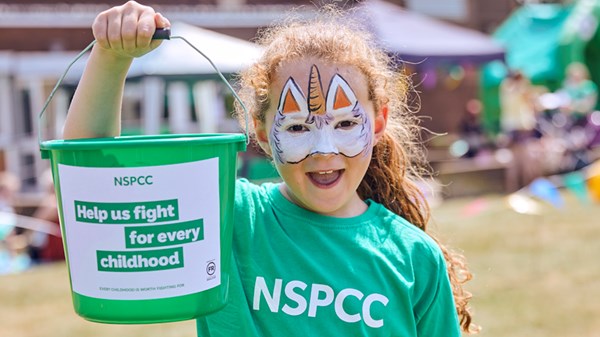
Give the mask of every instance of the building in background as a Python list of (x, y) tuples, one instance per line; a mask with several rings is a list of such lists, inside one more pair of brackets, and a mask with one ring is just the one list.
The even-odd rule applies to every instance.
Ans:
[[(72, 91), (68, 86), (58, 90), (41, 120), (39, 114), (56, 81), (79, 51), (83, 50), (93, 39), (90, 28), (94, 18), (100, 12), (125, 1), (97, 1), (81, 0), (69, 3), (44, 0), (8, 0), (0, 3), (0, 171), (8, 171), (18, 176), (22, 182), (21, 203), (26, 206), (35, 204), (39, 198), (40, 187), (38, 179), (49, 164), (39, 156), (38, 135), (41, 128), (42, 139), (55, 139), (61, 137), (61, 127)], [(232, 104), (231, 99), (223, 85), (215, 85), (217, 77), (194, 73), (189, 77), (163, 73), (161, 77), (140, 75), (127, 86), (123, 110), (128, 133), (181, 131), (187, 127), (189, 132), (218, 131), (214, 130), (193, 130), (187, 121), (197, 123), (199, 114), (194, 112), (200, 109), (217, 110), (225, 114), (224, 104)], [(188, 1), (153, 0), (148, 2), (175, 22), (187, 23), (188, 32), (194, 26), (209, 29), (200, 32), (211, 36), (209, 49), (237, 43), (246, 51), (258, 29), (279, 18), (293, 6), (301, 4), (310, 4), (310, 1), (287, 1), (283, 4), (271, 1), (240, 1), (236, 0)], [(162, 119), (168, 110), (185, 111), (187, 115), (169, 119), (171, 130), (164, 130), (157, 120)], [(166, 99), (153, 102), (143, 99), (150, 92), (162, 92)], [(84, 59), (73, 66), (71, 72), (76, 75), (83, 67)], [(144, 110), (153, 111), (154, 121), (142, 118)], [(229, 124), (219, 126), (230, 132), (235, 122), (231, 119)], [(214, 43), (215, 33), (229, 34), (215, 37), (227, 41)], [(218, 97), (227, 97), (220, 106)], [(172, 60), (174, 64), (190, 62)], [(192, 99), (200, 96), (208, 99)], [(243, 52), (247, 57), (253, 53)], [(211, 124), (204, 120), (203, 126)], [(66, 78), (67, 85), (72, 76)], [(300, 10), (301, 16), (306, 11)]]
[[(24, 204), (35, 201), (40, 188), (37, 180), (48, 164), (40, 158), (38, 148), (39, 114), (46, 98), (62, 72), (77, 53), (93, 39), (90, 27), (95, 16), (101, 11), (124, 2), (112, 0), (80, 0), (68, 3), (48, 0), (4, 0), (0, 5), (0, 169), (15, 173), (22, 179), (22, 199)], [(239, 0), (150, 0), (141, 2), (151, 5), (175, 22), (181, 22), (248, 41), (253, 39), (259, 29), (282, 17), (293, 7), (302, 6), (295, 12), (299, 15), (310, 15), (314, 1)], [(466, 101), (478, 94), (478, 68), (465, 64), (439, 65), (428, 73), (436, 75), (427, 79), (417, 78), (421, 104), (421, 113), (425, 116), (447, 116), (443, 118), (424, 119), (426, 127), (436, 132), (451, 131), (457, 127)], [(487, 33), (503, 20), (518, 3), (513, 0), (393, 0), (389, 2), (438, 19)], [(47, 139), (60, 137), (60, 129), (72, 92), (67, 89), (58, 91), (46, 113), (43, 136)], [(124, 110), (131, 123), (130, 133), (145, 131), (136, 129), (136, 121), (140, 124), (143, 92), (154, 86), (138, 79), (127, 89)], [(227, 89), (222, 87), (198, 89), (197, 79), (171, 77), (163, 91), (181, 99), (194, 96), (198, 91), (211, 92), (224, 96)], [(174, 103), (173, 98), (162, 103), (162, 119), (176, 106), (181, 111), (191, 111), (188, 116), (192, 122), (197, 122), (198, 115), (192, 112), (198, 107)], [(368, 1), (332, 1), (336, 3), (352, 6)], [(223, 110), (230, 110), (232, 98), (227, 96)], [(170, 124), (182, 126), (187, 122), (181, 119)], [(153, 131), (161, 132), (161, 125), (151, 125)], [(411, 28), (393, 34), (411, 34)], [(409, 71), (422, 71), (412, 67)], [(191, 99), (192, 105), (198, 103)], [(231, 124), (223, 129), (232, 128)]]

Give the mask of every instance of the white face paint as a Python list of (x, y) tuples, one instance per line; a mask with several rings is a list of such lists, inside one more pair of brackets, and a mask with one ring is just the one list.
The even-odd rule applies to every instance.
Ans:
[(298, 163), (311, 155), (320, 154), (339, 154), (349, 157), (354, 157), (362, 153), (366, 155), (372, 144), (372, 128), (368, 115), (359, 103), (353, 91), (345, 80), (338, 74), (334, 75), (328, 88), (326, 101), (322, 94), (320, 77), (317, 68), (313, 65), (310, 79), (309, 96), (307, 100), (293, 78), (289, 78), (283, 88), (275, 118), (270, 134), (270, 142), (274, 158), (280, 163)]

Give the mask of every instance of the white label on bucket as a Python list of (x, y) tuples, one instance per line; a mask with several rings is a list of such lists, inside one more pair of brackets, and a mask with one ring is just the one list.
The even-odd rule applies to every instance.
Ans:
[(205, 160), (181, 164), (128, 168), (98, 168), (78, 167), (59, 164), (58, 170), (65, 230), (65, 241), (68, 248), (68, 258), (73, 292), (86, 296), (105, 299), (131, 300), (164, 298), (192, 294), (220, 285), (220, 212), (218, 157)]

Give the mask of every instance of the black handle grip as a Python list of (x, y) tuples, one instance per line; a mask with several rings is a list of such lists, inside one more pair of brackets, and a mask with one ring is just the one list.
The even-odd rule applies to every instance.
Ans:
[(171, 32), (170, 28), (157, 28), (154, 33), (152, 37), (152, 39), (159, 40), (170, 40), (171, 36)]

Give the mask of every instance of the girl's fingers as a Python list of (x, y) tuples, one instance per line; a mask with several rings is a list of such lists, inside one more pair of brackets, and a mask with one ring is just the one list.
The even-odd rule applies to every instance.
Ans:
[[(156, 29), (161, 28), (170, 28), (171, 25), (168, 19), (163, 16), (159, 13), (155, 13), (153, 17), (154, 24), (156, 28)], [(156, 48), (163, 41), (159, 40), (152, 40), (150, 46), (152, 48)], [(152, 34), (155, 33), (153, 29)]]
[(107, 21), (108, 22), (107, 35), (109, 47), (117, 51), (123, 51), (122, 36), (122, 14), (117, 11), (116, 13), (112, 13), (108, 16)]
[(154, 18), (155, 14), (154, 12), (144, 11), (139, 18), (139, 22), (137, 26), (137, 48), (148, 48), (152, 40), (152, 37), (156, 28), (155, 22)]
[(137, 45), (137, 38), (138, 24), (139, 15), (138, 11), (126, 11), (122, 14), (121, 31), (120, 33), (123, 49), (126, 52), (135, 52)]
[(92, 29), (94, 37), (97, 42), (102, 48), (106, 49), (110, 48), (108, 41), (107, 33), (108, 25), (107, 17), (105, 13), (100, 13), (96, 18), (92, 26)]
[(163, 28), (170, 27), (169, 21), (160, 14), (155, 12), (153, 8), (139, 4), (133, 1), (130, 1), (123, 5), (115, 7), (101, 13), (97, 16), (92, 26), (94, 36), (99, 46), (105, 49), (110, 50), (120, 55), (131, 57), (136, 57), (144, 54), (158, 46), (160, 41), (153, 42), (152, 37), (157, 27)]
[(160, 13), (155, 13), (154, 18), (155, 24), (157, 28), (169, 28), (171, 25), (168, 19), (165, 17)]

